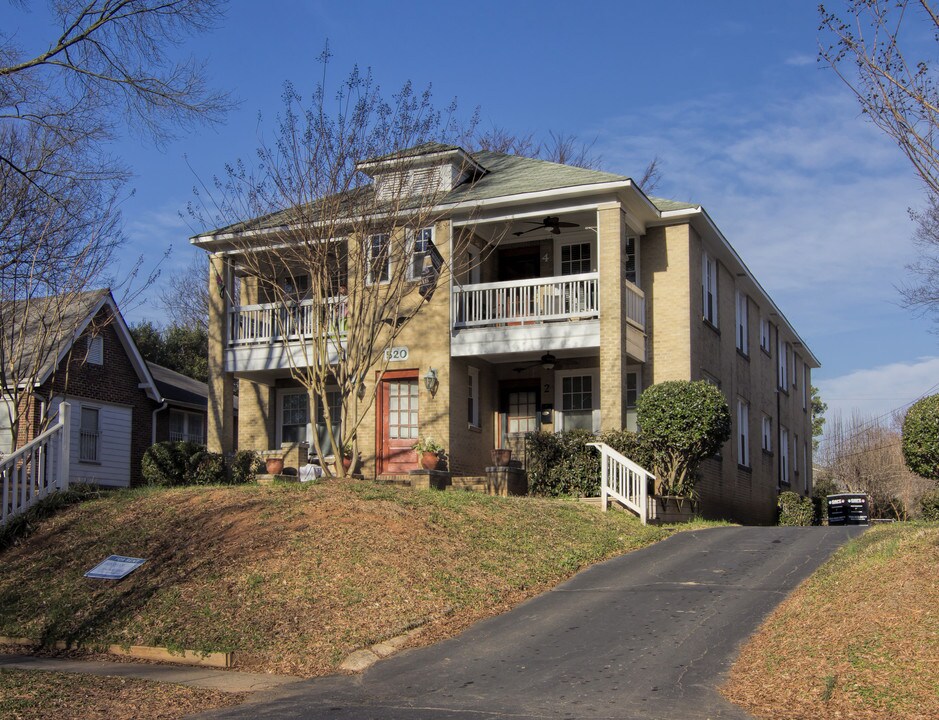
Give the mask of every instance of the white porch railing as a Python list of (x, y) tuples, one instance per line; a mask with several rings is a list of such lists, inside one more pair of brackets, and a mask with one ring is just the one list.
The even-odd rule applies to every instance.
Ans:
[(229, 345), (262, 344), (272, 344), (278, 341), (297, 341), (313, 337), (325, 327), (343, 337), (346, 331), (345, 322), (346, 305), (345, 298), (336, 297), (323, 300), (308, 299), (295, 303), (271, 303), (236, 306), (229, 309)]
[(589, 319), (599, 317), (598, 273), (585, 273), (576, 275), (505, 282), (485, 283), (454, 287), (451, 295), (452, 313), (455, 328), (483, 327), (510, 323), (559, 321), (573, 319)]
[(645, 303), (643, 291), (637, 286), (625, 279), (624, 287), (626, 314), (627, 320), (641, 329), (644, 329), (645, 321)]
[(59, 421), (29, 443), (0, 461), (0, 482), (2, 486), (2, 508), (0, 512), (0, 526), (25, 511), (52, 492), (67, 489), (69, 483), (70, 433), (70, 404), (64, 401), (59, 407)]
[(601, 452), (601, 501), (603, 511), (607, 510), (609, 497), (614, 499), (639, 516), (642, 524), (646, 524), (648, 519), (648, 479), (652, 474), (604, 443), (589, 443)]

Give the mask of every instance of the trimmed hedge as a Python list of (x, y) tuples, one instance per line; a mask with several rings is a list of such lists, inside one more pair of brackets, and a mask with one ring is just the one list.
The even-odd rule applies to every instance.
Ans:
[(538, 432), (529, 433), (527, 437), (527, 468), (530, 494), (551, 497), (565, 496), (584, 497), (594, 497), (600, 494), (600, 454), (595, 448), (587, 447), (588, 443), (603, 442), (645, 468), (649, 468), (651, 454), (636, 434), (626, 430), (609, 432), (599, 436), (585, 430), (573, 430), (558, 433)]
[(228, 465), (220, 453), (208, 452), (204, 446), (186, 441), (171, 442), (167, 441), (152, 445), (144, 454), (141, 466), (142, 474), (148, 485), (154, 486), (171, 487), (190, 485), (239, 484), (253, 481), (260, 468), (260, 457), (252, 451), (241, 451), (234, 456)]
[(787, 491), (780, 494), (778, 500), (779, 515), (778, 526), (812, 526), (815, 514), (811, 498), (801, 496), (795, 492)]

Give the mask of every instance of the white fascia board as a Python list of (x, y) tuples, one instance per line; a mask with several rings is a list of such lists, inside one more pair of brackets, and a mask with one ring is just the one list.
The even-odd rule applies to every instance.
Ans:
[(702, 206), (692, 208), (670, 211), (661, 213), (663, 222), (656, 224), (661, 225), (669, 224), (666, 220), (700, 220), (711, 234), (719, 240), (724, 251), (731, 256), (733, 260), (743, 272), (745, 277), (753, 286), (761, 296), (761, 300), (766, 302), (796, 343), (800, 345), (810, 361), (809, 365), (816, 369), (822, 366), (820, 362), (767, 292), (758, 281), (737, 252), (726, 238), (713, 220)]
[(549, 212), (542, 207), (536, 210), (513, 212), (501, 215), (478, 218), (473, 217), (460, 220), (452, 220), (452, 226), (461, 227), (478, 225), (497, 222), (509, 222), (517, 220), (523, 220), (535, 217), (543, 217), (546, 212), (561, 214), (594, 210), (605, 201), (600, 201), (560, 207), (552, 207)]
[(109, 293), (108, 298), (114, 316), (119, 337), (125, 350), (135, 368), (141, 381), (140, 385), (145, 389), (148, 396), (154, 401), (159, 402), (163, 400), (146, 363), (143, 359), (136, 345), (119, 309)]

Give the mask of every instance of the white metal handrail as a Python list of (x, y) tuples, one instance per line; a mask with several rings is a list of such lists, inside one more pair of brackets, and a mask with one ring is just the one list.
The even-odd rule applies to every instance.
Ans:
[(58, 421), (32, 441), (0, 461), (0, 482), (2, 486), (2, 506), (0, 510), (0, 526), (26, 510), (53, 491), (67, 489), (69, 481), (70, 435), (70, 403), (64, 402), (59, 406)]
[(653, 475), (637, 464), (604, 443), (588, 443), (600, 451), (601, 455), (601, 498), (602, 508), (605, 512), (608, 507), (608, 499), (611, 497), (638, 515), (643, 525), (648, 521), (648, 479)]
[(308, 299), (294, 303), (270, 303), (234, 306), (229, 309), (229, 345), (258, 344), (270, 344), (282, 340), (297, 341), (316, 336), (324, 328), (343, 337), (346, 332), (346, 298), (335, 297), (324, 300)]
[(517, 322), (545, 322), (575, 319), (587, 319), (599, 317), (598, 273), (584, 273), (575, 275), (515, 281), (484, 283), (454, 287), (451, 297), (454, 328), (482, 327)]

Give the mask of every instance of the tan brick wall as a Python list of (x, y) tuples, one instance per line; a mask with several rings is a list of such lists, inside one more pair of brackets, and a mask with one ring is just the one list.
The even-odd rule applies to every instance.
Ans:
[(218, 256), (210, 256), (209, 261), (208, 295), (209, 301), (208, 336), (208, 407), (207, 444), (210, 451), (230, 453), (234, 448), (233, 381), (232, 375), (224, 371), (224, 356), (227, 339), (227, 314), (229, 293), (219, 294), (216, 278), (221, 277), (229, 289), (231, 280), (229, 263), (226, 259)]
[(625, 343), (623, 273), (625, 226), (622, 209), (618, 203), (601, 206), (598, 210), (598, 253), (600, 320), (600, 381), (601, 427), (603, 431), (621, 429), (626, 423), (625, 380), (626, 358)]
[(273, 449), (275, 440), (275, 419), (276, 405), (273, 387), (265, 384), (256, 383), (243, 379), (239, 381), (238, 447), (246, 449), (262, 450)]
[(689, 314), (689, 307), (694, 301), (691, 272), (691, 228), (687, 225), (651, 228), (640, 242), (640, 270), (646, 301), (647, 362), (643, 370), (643, 387), (668, 380), (691, 379), (691, 360), (688, 352), (692, 344), (692, 318), (694, 310)]

